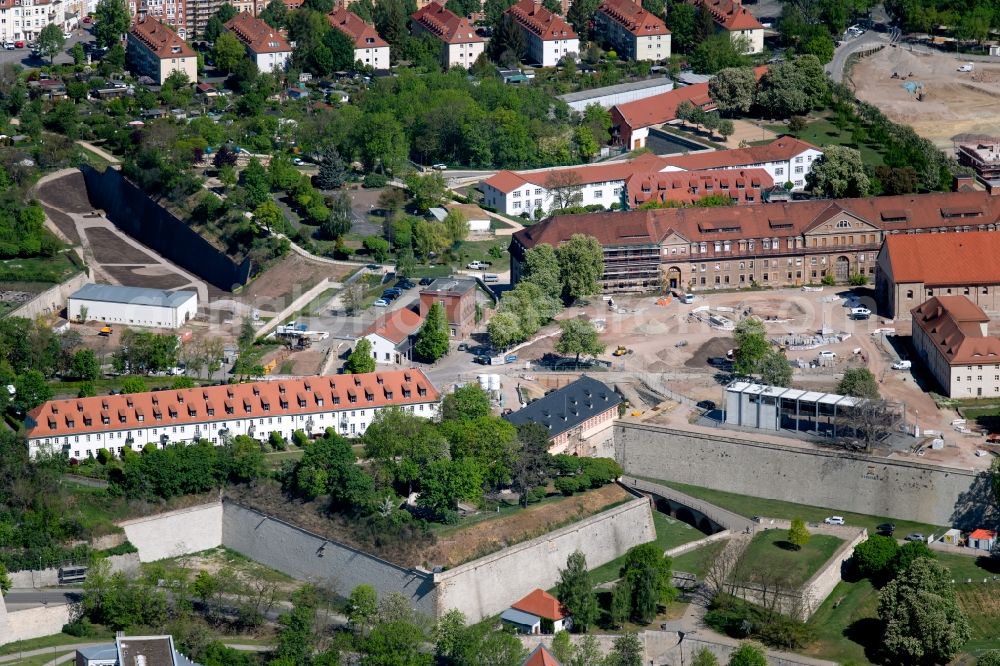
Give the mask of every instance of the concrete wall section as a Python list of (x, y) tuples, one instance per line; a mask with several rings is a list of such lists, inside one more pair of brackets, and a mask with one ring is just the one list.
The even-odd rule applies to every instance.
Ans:
[[(9, 573), (12, 588), (31, 588), (54, 587), (60, 585), (59, 574), (59, 568), (49, 568), (41, 570), (26, 570)], [(107, 558), (112, 573), (122, 572), (130, 575), (137, 574), (140, 569), (140, 559), (138, 553), (128, 553), (128, 554), (112, 556)], [(87, 562), (81, 562), (80, 566), (85, 566)]]
[(403, 568), (307, 531), (234, 502), (226, 501), (223, 506), (224, 513), (222, 541), (223, 545), (267, 566), (283, 572), (299, 580), (310, 581), (345, 597), (359, 584), (370, 584), (381, 594), (400, 592), (409, 599), (418, 612), (433, 616), (437, 608), (433, 577), (429, 574)]
[(935, 525), (971, 528), (996, 520), (988, 474), (971, 471), (808, 447), (775, 444), (634, 422), (619, 422), (615, 429), (616, 457), (627, 473), (742, 494), (865, 514), (929, 523)]
[(220, 502), (198, 506), (119, 523), (131, 543), (136, 546), (141, 562), (149, 562), (199, 552), (220, 546), (222, 542), (222, 531), (223, 510)]
[(814, 574), (803, 586), (801, 590), (804, 610), (809, 618), (816, 611), (842, 579), (842, 573), (846, 563), (853, 555), (855, 547), (868, 538), (867, 530), (862, 529), (856, 535), (841, 546), (827, 562), (822, 569)]
[(42, 292), (10, 313), (8, 316), (32, 319), (42, 315), (56, 314), (66, 306), (69, 296), (78, 290), (89, 281), (88, 273), (80, 272), (73, 276), (63, 283), (54, 286)]
[(548, 589), (558, 581), (560, 569), (565, 567), (568, 556), (578, 549), (583, 552), (590, 568), (599, 566), (624, 554), (629, 548), (655, 539), (650, 502), (645, 498), (638, 498), (627, 503), (529, 541), (510, 547), (433, 576), (438, 588), (438, 614), (457, 607), (473, 623), (502, 612), (512, 603), (536, 588)]
[(67, 604), (44, 606), (16, 611), (8, 612), (1, 596), (0, 598), (0, 646), (19, 641), (42, 637), (60, 633), (63, 625), (67, 624), (70, 620), (72, 606)]

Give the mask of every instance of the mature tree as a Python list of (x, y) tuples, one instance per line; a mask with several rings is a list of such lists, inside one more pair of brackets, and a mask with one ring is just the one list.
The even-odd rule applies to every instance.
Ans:
[(414, 349), (419, 356), (430, 361), (435, 361), (443, 356), (448, 352), (449, 342), (449, 328), (447, 318), (443, 306), (439, 303), (433, 303), (429, 309), (424, 323), (418, 333)]
[(570, 208), (581, 205), (583, 198), (583, 186), (579, 175), (575, 170), (567, 169), (557, 169), (551, 171), (546, 180), (545, 187), (552, 199), (551, 210), (558, 210)]
[(892, 573), (892, 567), (898, 556), (900, 547), (896, 539), (890, 536), (874, 535), (856, 546), (853, 552), (852, 559), (856, 568), (861, 575), (872, 579), (878, 582), (885, 578)]
[(489, 397), (477, 383), (470, 383), (455, 389), (452, 393), (445, 396), (442, 402), (441, 412), (443, 420), (472, 420), (490, 416), (492, 411)]
[(101, 368), (98, 360), (93, 350), (87, 349), (80, 349), (73, 354), (71, 365), (71, 373), (73, 377), (83, 380), (95, 380), (99, 377)]
[(270, 0), (264, 9), (259, 13), (259, 18), (275, 29), (281, 29), (287, 25), (288, 11), (286, 6), (282, 0)]
[(225, 73), (229, 73), (234, 71), (237, 64), (247, 57), (245, 48), (232, 32), (224, 32), (215, 41), (213, 47), (213, 58), (216, 68)]
[(272, 199), (268, 199), (254, 209), (253, 214), (253, 220), (259, 227), (270, 233), (274, 231), (281, 231), (285, 225), (285, 218), (281, 210)]
[(46, 381), (44, 376), (40, 371), (31, 369), (26, 371), (17, 377), (14, 382), (15, 392), (13, 403), (18, 409), (26, 412), (52, 398), (52, 391)]
[(782, 387), (790, 387), (792, 376), (792, 368), (786, 356), (779, 350), (770, 350), (761, 360), (758, 366), (758, 371), (762, 383), (766, 385)]
[(485, 17), (485, 24), (493, 28), (495, 33), (499, 25), (503, 18), (505, 11), (514, 4), (516, 0), (486, 0), (483, 4), (483, 9)]
[(648, 623), (655, 617), (658, 605), (665, 605), (676, 599), (677, 591), (672, 584), (672, 560), (653, 544), (643, 544), (632, 548), (627, 552), (620, 573), (621, 578), (627, 582), (632, 592), (632, 614), (639, 622)]
[(419, 211), (425, 212), (431, 208), (440, 206), (444, 201), (447, 190), (447, 184), (439, 171), (428, 174), (413, 174), (407, 177), (405, 182), (412, 198), (414, 204)]
[(580, 37), (581, 40), (590, 35), (590, 28), (600, 2), (597, 0), (572, 0), (569, 8), (567, 12), (566, 18)]
[(245, 188), (247, 206), (252, 209), (260, 205), (270, 198), (270, 180), (266, 170), (256, 158), (251, 158), (247, 166), (242, 172), (243, 187)]
[(679, 53), (688, 53), (697, 42), (695, 36), (696, 10), (694, 6), (684, 0), (673, 0), (667, 9), (666, 18), (666, 24), (671, 32), (671, 45), (673, 50)]
[(930, 559), (936, 559), (936, 553), (930, 550), (927, 544), (922, 541), (912, 541), (907, 543), (900, 547), (892, 566), (893, 575), (899, 575), (899, 573), (908, 569), (915, 560), (923, 558)]
[(126, 0), (99, 0), (96, 6), (93, 31), (97, 44), (103, 48), (108, 49), (120, 44), (122, 38), (128, 30), (131, 20), (130, 11)]
[(569, 240), (559, 246), (556, 251), (563, 285), (563, 296), (567, 303), (586, 296), (600, 293), (600, 280), (603, 274), (603, 248), (596, 238), (581, 234), (573, 234)]
[(727, 666), (768, 666), (766, 654), (762, 648), (753, 643), (742, 643), (736, 650), (731, 653)]
[(138, 377), (128, 377), (123, 380), (121, 387), (121, 394), (130, 394), (147, 392), (148, 388), (144, 380)]
[(516, 313), (508, 311), (506, 312), (498, 312), (492, 317), (487, 325), (487, 331), (490, 342), (493, 347), (499, 350), (504, 350), (522, 340), (520, 322)]
[(757, 373), (763, 360), (771, 351), (771, 346), (766, 336), (766, 330), (762, 321), (754, 317), (746, 317), (737, 324), (734, 331), (735, 355), (734, 369), (740, 375), (752, 375)]
[(374, 372), (376, 368), (376, 364), (373, 355), (371, 342), (366, 338), (360, 338), (349, 356), (344, 366), (345, 372), (352, 374), (358, 374)]
[(735, 129), (733, 121), (729, 119), (721, 119), (718, 125), (718, 134), (723, 137), (724, 140), (728, 140), (728, 138), (734, 134)]
[(701, 647), (694, 655), (691, 666), (719, 666), (719, 661), (711, 651), (706, 647)]
[(494, 35), (489, 41), (488, 50), (488, 55), (491, 60), (499, 64), (514, 66), (524, 58), (527, 52), (527, 46), (524, 34), (512, 15), (504, 14), (496, 28)]
[(761, 79), (757, 97), (757, 101), (766, 114), (776, 118), (787, 118), (793, 115), (805, 113), (810, 107), (812, 102), (803, 71), (798, 68), (794, 62), (782, 61), (769, 66), (767, 73)]
[[(727, 31), (714, 34), (700, 42), (694, 49), (690, 56), (689, 61), (695, 72), (706, 74), (714, 74), (725, 68), (743, 67), (749, 64), (749, 60), (740, 49), (739, 41), (734, 42)], [(704, 9), (700, 13), (705, 13)]]
[(831, 198), (867, 196), (871, 192), (872, 186), (864, 167), (860, 152), (856, 149), (844, 146), (832, 145), (824, 147), (824, 154), (814, 163), (806, 179), (807, 184), (816, 195)]
[[(366, 114), (359, 119), (354, 131), (361, 160), (367, 170), (372, 171), (387, 170), (391, 171), (403, 165), (408, 154), (409, 148), (407, 138), (402, 126), (393, 114), (386, 112)], [(393, 0), (384, 4), (391, 4), (400, 0)]]
[(479, 12), (482, 8), (482, 4), (477, 0), (448, 0), (445, 7), (459, 16), (470, 16), (471, 14)]
[(521, 280), (530, 282), (536, 285), (545, 293), (553, 299), (561, 298), (562, 286), (559, 263), (557, 258), (556, 251), (552, 246), (546, 243), (541, 243), (527, 250), (525, 254), (525, 260)]
[(757, 81), (753, 70), (747, 67), (721, 69), (709, 82), (709, 94), (719, 111), (726, 114), (746, 114), (754, 104), (757, 88)]
[(333, 198), (333, 203), (326, 218), (320, 224), (320, 232), (323, 237), (333, 240), (341, 238), (351, 230), (354, 215), (351, 209), (351, 200), (346, 191), (339, 191)]
[(217, 14), (210, 17), (207, 21), (201, 36), (208, 42), (213, 42), (217, 40), (220, 35), (224, 33), (224, 24)]
[(513, 463), (512, 476), (512, 484), (515, 490), (520, 493), (523, 504), (527, 506), (530, 494), (533, 490), (546, 482), (549, 462), (548, 448), (550, 443), (547, 429), (539, 423), (530, 422), (522, 424), (517, 427), (517, 455)]
[(644, 651), (643, 646), (636, 633), (627, 633), (616, 638), (613, 644), (611, 651), (607, 657), (606, 666), (642, 666)]
[(402, 0), (380, 0), (374, 7), (374, 20), (377, 32), (393, 47), (400, 48), (409, 36), (407, 28), (408, 16)]
[(584, 554), (579, 551), (574, 551), (567, 559), (566, 569), (560, 569), (560, 579), (556, 587), (556, 596), (573, 619), (573, 629), (581, 633), (586, 633), (588, 629), (597, 619), (599, 615), (599, 610), (596, 597), (594, 593)]
[(574, 143), (577, 153), (583, 161), (589, 161), (601, 149), (591, 129), (582, 125), (578, 125), (574, 130)]
[(788, 530), (787, 539), (797, 550), (806, 545), (810, 539), (811, 535), (804, 521), (800, 518), (792, 518), (790, 529)]
[(448, 229), (443, 223), (431, 220), (420, 219), (413, 225), (413, 242), (416, 249), (425, 260), (448, 249), (452, 243)]
[(65, 42), (65, 38), (62, 29), (55, 23), (51, 23), (42, 28), (36, 38), (36, 47), (41, 54), (50, 58), (50, 65), (54, 60), (54, 56), (58, 54), (62, 49)]
[(847, 369), (837, 387), (837, 392), (842, 395), (879, 400), (879, 395), (878, 382), (869, 369), (865, 367)]
[(470, 231), (469, 224), (464, 214), (459, 210), (453, 210), (448, 212), (443, 222), (449, 236), (453, 243), (458, 243), (464, 241), (467, 237)]
[(971, 636), (969, 624), (957, 602), (950, 570), (934, 560), (918, 557), (879, 593), (878, 614), (885, 626), (881, 644), (894, 663), (947, 663), (956, 655)]
[(336, 29), (328, 29), (322, 37), (321, 48), (325, 49), (329, 55), (328, 59), (320, 58), (326, 66), (324, 72), (330, 74), (339, 71), (351, 70), (355, 64), (355, 52), (353, 40), (340, 30)]
[(1000, 650), (992, 650), (979, 656), (976, 662), (976, 666), (1000, 666)]
[(368, 252), (371, 257), (376, 263), (380, 264), (384, 263), (388, 260), (390, 252), (390, 245), (385, 239), (378, 236), (368, 236), (363, 241), (363, 246)]
[(420, 495), (418, 501), (419, 505), (432, 511), (440, 518), (450, 521), (448, 516), (453, 516), (459, 501), (475, 501), (481, 498), (483, 487), (482, 469), (476, 461), (468, 458), (456, 460), (442, 458), (431, 462), (420, 474)]
[(349, 177), (346, 165), (335, 146), (329, 145), (324, 150), (317, 174), (314, 178), (314, 185), (320, 190), (330, 190), (342, 187)]
[(574, 354), (578, 365), (581, 355), (596, 356), (604, 352), (606, 346), (599, 340), (599, 334), (595, 326), (588, 319), (574, 318), (560, 322), (562, 333), (555, 346), (556, 351), (561, 354)]

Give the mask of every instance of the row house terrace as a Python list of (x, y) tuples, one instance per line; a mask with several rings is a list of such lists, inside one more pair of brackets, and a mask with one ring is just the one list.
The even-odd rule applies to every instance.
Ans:
[(437, 414), (439, 393), (420, 370), (412, 369), (351, 375), (322, 376), (142, 393), (49, 401), (29, 412), (26, 422), (30, 458), (48, 454), (59, 454), (76, 459), (94, 457), (102, 447), (118, 455), (126, 448), (138, 451), (150, 443), (162, 447), (172, 443), (189, 443), (204, 439), (218, 445), (237, 435), (246, 435), (263, 441), (273, 431), (288, 439), (298, 429), (312, 436), (321, 435), (328, 427), (345, 436), (361, 435), (380, 409), (395, 406), (430, 419)]
[(884, 197), (764, 204), (718, 208), (689, 208), (556, 216), (513, 234), (511, 246), (512, 280), (518, 280), (525, 251), (541, 242), (557, 246), (577, 233), (594, 236), (604, 247), (605, 264), (604, 291), (642, 291), (666, 284), (676, 289), (699, 290), (760, 286), (785, 287), (819, 282), (828, 274), (841, 284), (857, 273), (875, 280), (878, 252), (887, 234), (935, 233), (994, 229), (1000, 214), (1000, 199), (983, 192), (956, 192)]

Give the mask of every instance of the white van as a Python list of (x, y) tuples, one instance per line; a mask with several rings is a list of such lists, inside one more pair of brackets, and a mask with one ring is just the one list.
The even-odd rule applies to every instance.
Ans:
[(912, 368), (912, 362), (909, 360), (899, 360), (891, 365), (891, 368), (897, 370), (908, 370)]

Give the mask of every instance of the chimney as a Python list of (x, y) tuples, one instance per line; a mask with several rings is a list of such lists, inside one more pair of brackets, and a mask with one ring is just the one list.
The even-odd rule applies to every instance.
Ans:
[(968, 174), (955, 174), (953, 178), (953, 191), (959, 192), (962, 191), (970, 191), (975, 189), (975, 176)]

